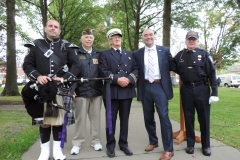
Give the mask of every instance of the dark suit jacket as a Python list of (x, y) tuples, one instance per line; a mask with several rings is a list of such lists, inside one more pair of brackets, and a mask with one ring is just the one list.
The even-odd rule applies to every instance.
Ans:
[[(99, 56), (99, 72), (101, 77), (113, 77), (113, 79), (111, 82), (111, 99), (127, 99), (131, 98), (136, 97), (135, 86), (138, 76), (138, 67), (133, 56), (133, 53), (125, 50), (121, 49), (122, 56), (119, 55), (115, 50), (111, 48), (112, 49), (102, 51)], [(117, 84), (117, 82), (119, 75), (118, 75), (121, 70), (128, 74), (126, 74), (126, 77), (131, 81), (130, 84), (126, 87), (122, 87)], [(104, 84), (103, 93), (103, 97), (105, 100), (106, 96), (105, 84)]]
[[(171, 79), (170, 75), (170, 71), (174, 67), (173, 59), (171, 54), (169, 48), (162, 46), (160, 46), (156, 45), (156, 50), (158, 54), (158, 61), (160, 70), (161, 78), (161, 82), (164, 91), (167, 97), (167, 99), (172, 99), (173, 97), (173, 92)], [(134, 56), (137, 63), (139, 67), (139, 77), (137, 85), (137, 100), (142, 101), (144, 96), (144, 82), (145, 78), (144, 61), (144, 52), (145, 48), (144, 47), (134, 52)]]

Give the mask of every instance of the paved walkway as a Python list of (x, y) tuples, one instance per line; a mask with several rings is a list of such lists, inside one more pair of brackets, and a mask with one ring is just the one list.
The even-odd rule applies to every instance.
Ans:
[[(157, 133), (159, 137), (159, 147), (154, 150), (150, 152), (143, 151), (148, 144), (148, 137), (144, 125), (143, 115), (142, 111), (141, 104), (133, 100), (132, 106), (129, 123), (129, 146), (133, 152), (134, 155), (130, 156), (126, 156), (116, 145), (115, 151), (116, 157), (113, 159), (120, 160), (158, 160), (162, 154), (163, 150), (161, 139), (160, 126), (157, 127)], [(170, 160), (193, 160), (191, 159), (204, 160), (208, 159), (211, 160), (240, 160), (240, 151), (232, 147), (226, 145), (211, 138), (211, 143), (212, 155), (209, 157), (202, 155), (201, 150), (201, 145), (196, 143), (195, 148), (195, 154), (191, 155), (185, 153), (186, 143), (185, 141), (178, 145), (174, 145), (174, 157)], [(102, 137), (101, 142), (103, 146), (103, 151), (96, 151), (91, 147), (89, 137), (87, 138), (80, 151), (79, 155), (71, 155), (70, 151), (72, 147), (71, 140), (73, 136), (74, 129), (74, 125), (68, 127), (67, 143), (65, 143), (65, 147), (63, 150), (64, 154), (66, 155), (68, 160), (104, 160), (108, 159), (106, 152), (105, 141), (106, 143), (105, 132), (105, 125), (104, 106), (101, 112), (101, 126), (102, 124), (101, 137)], [(22, 160), (37, 160), (40, 153), (40, 142), (39, 140), (32, 146), (31, 146), (27, 152), (22, 155)], [(174, 132), (179, 130), (180, 124), (175, 121), (171, 121)], [(116, 128), (116, 138), (120, 137), (118, 136), (119, 128)], [(89, 122), (87, 125), (87, 134), (89, 134)], [(160, 119), (156, 118), (157, 125), (159, 125), (159, 120)], [(195, 133), (199, 136), (199, 131)], [(157, 117), (157, 113), (155, 116)]]

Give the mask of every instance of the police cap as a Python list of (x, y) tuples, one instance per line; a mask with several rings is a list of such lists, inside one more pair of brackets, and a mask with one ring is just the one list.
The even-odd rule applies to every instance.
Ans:
[(193, 38), (199, 39), (199, 37), (198, 32), (193, 31), (189, 31), (186, 35), (186, 39)]

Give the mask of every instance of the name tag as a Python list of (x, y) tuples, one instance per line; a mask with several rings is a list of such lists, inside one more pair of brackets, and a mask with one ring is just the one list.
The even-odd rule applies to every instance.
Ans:
[(81, 56), (78, 58), (82, 59), (86, 59), (86, 56)]
[(93, 64), (98, 64), (98, 59), (93, 58), (92, 60)]

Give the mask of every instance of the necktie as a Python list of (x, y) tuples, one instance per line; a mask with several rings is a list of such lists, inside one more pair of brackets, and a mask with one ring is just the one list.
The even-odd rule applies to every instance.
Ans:
[(121, 54), (119, 49), (116, 50), (116, 51), (120, 56), (121, 59), (121, 55), (123, 54)]
[(119, 49), (117, 49), (116, 52), (119, 52), (117, 53), (121, 54)]
[(151, 50), (153, 49), (148, 49), (148, 72), (149, 76), (148, 74), (149, 78), (149, 82), (151, 82), (151, 84), (154, 80), (154, 64), (153, 57), (151, 53)]
[(188, 51), (187, 54), (187, 63), (188, 71), (187, 75), (188, 73), (188, 78), (189, 82), (193, 82), (193, 77), (194, 75), (193, 71), (192, 56), (192, 51)]

